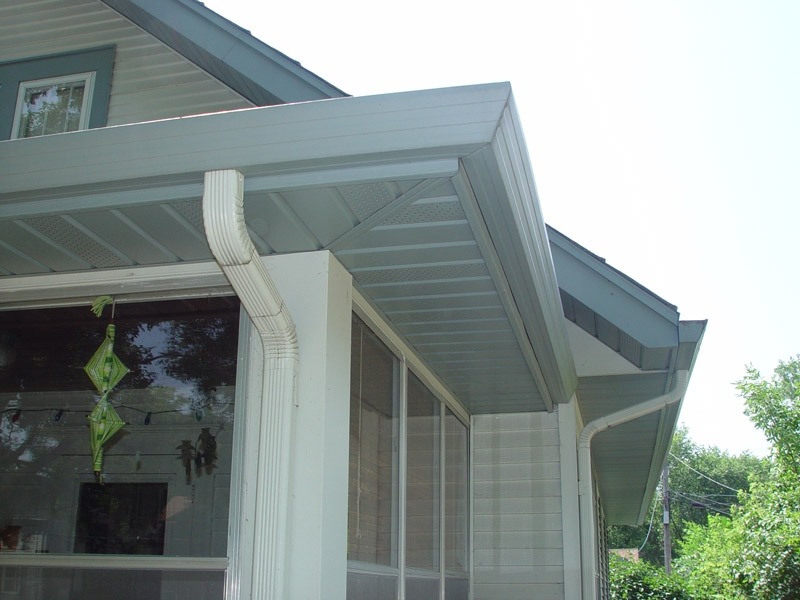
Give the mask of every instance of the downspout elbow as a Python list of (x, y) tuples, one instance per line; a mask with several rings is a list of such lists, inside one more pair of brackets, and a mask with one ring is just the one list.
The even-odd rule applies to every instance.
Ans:
[(296, 359), (298, 355), (296, 331), (292, 318), (248, 234), (244, 218), (243, 199), (244, 178), (239, 172), (231, 170), (209, 172), (205, 174), (205, 190), (203, 202), (203, 214), (207, 237), (212, 253), (236, 292), (260, 335), (271, 357)]

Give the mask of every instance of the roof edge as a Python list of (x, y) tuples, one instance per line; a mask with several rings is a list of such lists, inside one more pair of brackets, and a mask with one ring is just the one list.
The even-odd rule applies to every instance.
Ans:
[[(143, 29), (244, 97), (257, 106), (347, 96), (344, 92), (302, 66), (298, 61), (292, 59), (257, 39), (250, 33), (195, 0), (100, 0), (105, 4)], [(230, 70), (239, 74), (247, 83), (234, 77)]]

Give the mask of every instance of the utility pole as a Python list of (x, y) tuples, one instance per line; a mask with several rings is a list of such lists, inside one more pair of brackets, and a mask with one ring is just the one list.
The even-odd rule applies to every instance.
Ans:
[(662, 474), (663, 517), (663, 532), (664, 554), (664, 560), (665, 570), (667, 574), (671, 574), (671, 562), (672, 558), (671, 547), (670, 522), (669, 487), (668, 478), (669, 480), (669, 464), (667, 463), (664, 467)]

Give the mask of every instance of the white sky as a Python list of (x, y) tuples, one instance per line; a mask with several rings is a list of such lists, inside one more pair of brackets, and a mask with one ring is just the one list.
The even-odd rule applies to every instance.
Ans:
[(349, 94), (362, 95), (510, 80), (530, 153), (544, 216), (548, 223), (679, 308), (682, 318), (710, 320), (681, 417), (695, 442), (733, 452), (767, 453), (767, 444), (742, 413), (743, 405), (731, 383), (742, 377), (747, 363), (769, 375), (778, 361), (799, 353), (800, 274), (796, 268), (800, 215), (800, 2), (772, 0), (568, 1), (547, 0), (474, 2), (470, 0), (409, 0), (394, 4), (362, 0), (270, 2), (251, 0), (206, 0), (205, 4)]

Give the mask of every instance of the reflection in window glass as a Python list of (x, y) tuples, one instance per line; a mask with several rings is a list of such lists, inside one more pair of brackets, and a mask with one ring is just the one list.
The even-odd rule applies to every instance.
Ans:
[(397, 565), (396, 546), (398, 468), (395, 442), (398, 432), (398, 404), (395, 373), (397, 369), (395, 358), (388, 349), (366, 326), (360, 319), (354, 317), (352, 332), (349, 484), (348, 547), (348, 560), (380, 565), (393, 566)]
[(101, 486), (94, 473), (86, 418), (100, 396), (83, 368), (103, 340), (111, 308), (98, 320), (87, 307), (0, 312), (0, 498), (0, 523), (16, 528), (15, 549), (24, 552), (158, 554), (178, 556), (226, 556), (227, 523), (238, 331), (238, 301), (226, 298), (116, 305), (114, 351), (130, 370), (108, 397), (126, 425), (105, 444)]
[(93, 73), (86, 73), (67, 80), (45, 80), (20, 84), (20, 92), (18, 100), (18, 116), (16, 126), (16, 137), (23, 138), (75, 131), (84, 128), (84, 124), (87, 120), (87, 101), (92, 95)]

